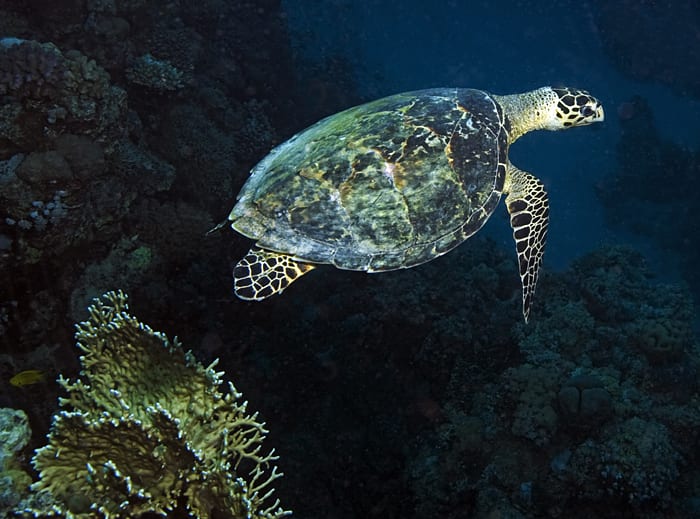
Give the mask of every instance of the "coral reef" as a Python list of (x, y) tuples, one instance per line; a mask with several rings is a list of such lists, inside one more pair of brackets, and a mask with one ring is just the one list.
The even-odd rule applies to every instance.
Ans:
[(673, 446), (666, 426), (635, 417), (607, 428), (601, 433), (599, 441), (587, 440), (574, 451), (570, 461), (570, 476), (580, 482), (579, 491), (582, 498), (600, 500), (608, 497), (619, 498), (636, 508), (645, 505), (652, 505), (657, 508), (666, 509), (671, 505), (671, 490), (679, 476), (679, 462), (683, 459)]
[(555, 409), (555, 390), (557, 383), (556, 373), (553, 373), (545, 368), (539, 368), (528, 364), (524, 364), (503, 373), (506, 380), (506, 389), (512, 393), (511, 398), (517, 401), (516, 407), (513, 413), (512, 433), (516, 436), (527, 438), (539, 446), (548, 445), (556, 432), (558, 424), (558, 418)]
[(194, 517), (277, 518), (290, 514), (278, 507), (278, 501), (266, 504), (274, 490), (269, 485), (281, 475), (272, 464), (278, 458), (271, 452), (264, 454), (261, 449), (267, 431), (255, 414), (248, 414), (246, 404), (231, 383), (224, 392), (219, 390), (223, 375), (214, 371), (215, 362), (206, 367), (197, 362), (191, 352), (184, 352), (177, 340), (171, 342), (164, 334), (154, 331), (130, 315), (125, 294), (109, 292), (89, 307), (90, 319), (77, 325), (76, 340), (81, 353), (82, 378), (72, 382), (62, 377), (58, 381), (66, 391), (52, 425), (48, 445), (37, 450), (32, 462), (41, 479), (32, 485), (33, 494), (23, 508), (35, 515), (57, 513), (70, 517), (134, 517), (147, 512), (165, 514), (184, 507)]
[[(693, 428), (700, 418), (698, 385), (693, 377), (697, 374), (698, 346), (691, 330), (693, 307), (688, 292), (679, 287), (651, 282), (643, 257), (624, 247), (608, 247), (581, 257), (568, 273), (548, 276), (542, 292), (543, 308), (531, 325), (513, 324), (508, 332), (520, 347), (522, 359), (511, 358), (514, 365), (489, 375), (477, 365), (465, 347), (449, 360), (433, 357), (433, 363), (452, 365), (449, 389), (441, 403), (443, 412), (434, 431), (419, 435), (407, 472), (420, 517), (490, 517), (494, 514), (563, 517), (652, 517), (692, 515), (692, 496), (699, 492), (693, 478), (682, 471), (697, 460)], [(472, 334), (481, 338), (496, 336), (472, 319)]]
[(135, 59), (132, 63), (126, 70), (126, 76), (130, 82), (159, 91), (171, 91), (178, 90), (184, 87), (183, 78), (183, 73), (175, 67), (166, 61), (156, 59), (148, 53)]
[(0, 408), (0, 515), (8, 517), (28, 491), (32, 478), (20, 466), (17, 460), (17, 455), (28, 443), (31, 433), (26, 413), (20, 410), (7, 408)]
[[(0, 151), (31, 148), (50, 141), (56, 136), (73, 128), (80, 128), (80, 133), (99, 139), (112, 139), (121, 136), (120, 126), (126, 112), (126, 91), (111, 84), (109, 75), (102, 67), (77, 50), (61, 51), (55, 44), (15, 38), (4, 38), (0, 44), (0, 95), (9, 96), (8, 111), (3, 114), (7, 117), (2, 125), (7, 131), (0, 133), (0, 138), (6, 141)], [(47, 124), (41, 135), (36, 134), (37, 126)]]
[(105, 153), (111, 153), (112, 146), (126, 135), (126, 91), (111, 83), (108, 73), (93, 60), (76, 50), (62, 51), (54, 44), (16, 38), (6, 38), (0, 48), (0, 62), (8, 66), (1, 66), (0, 89), (6, 101), (0, 114), (0, 158), (4, 159), (0, 170), (2, 217), (1, 228), (12, 241), (14, 255), (0, 259), (2, 269), (38, 263), (59, 255), (73, 247), (86, 243), (92, 236), (95, 222), (90, 217), (93, 200), (104, 184), (98, 181), (106, 175)]
[[(16, 314), (28, 318), (32, 295), (46, 289), (56, 304), (70, 300), (70, 291), (88, 293), (93, 287), (75, 285), (87, 280), (85, 269), (111, 261), (110, 252), (123, 238), (143, 235), (155, 258), (165, 258), (164, 268), (147, 272), (153, 286), (163, 287), (172, 283), (174, 271), (191, 276), (179, 285), (196, 292), (195, 281), (222, 267), (210, 258), (224, 258), (227, 245), (223, 239), (208, 239), (209, 257), (176, 254), (172, 245), (176, 238), (191, 244), (193, 252), (210, 224), (219, 220), (253, 161), (258, 160), (283, 135), (297, 129), (297, 119), (288, 115), (302, 93), (291, 74), (291, 56), (278, 3), (229, 3), (212, 0), (194, 5), (105, 0), (67, 2), (54, 6), (32, 0), (4, 4), (0, 9), (0, 213), (0, 271), (13, 281), (10, 291), (18, 305)], [(186, 222), (183, 231), (165, 215), (176, 216), (184, 211), (198, 220), (196, 233)], [(155, 289), (137, 294), (159, 304), (165, 299)], [(12, 342), (30, 344), (22, 335)], [(13, 332), (23, 335), (19, 325)]]
[(2, 38), (0, 42), (0, 69), (3, 73), (0, 77), (0, 95), (13, 95), (21, 99), (27, 97), (56, 99), (59, 95), (59, 91), (66, 87), (68, 72), (64, 57), (58, 48), (52, 43), (41, 44), (35, 41), (28, 41), (17, 38)]

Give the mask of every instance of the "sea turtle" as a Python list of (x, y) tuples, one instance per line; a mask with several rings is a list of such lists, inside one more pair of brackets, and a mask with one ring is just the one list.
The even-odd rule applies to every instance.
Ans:
[(226, 222), (240, 233), (254, 240), (255, 244), (233, 270), (235, 294), (242, 299), (258, 301), (282, 292), (288, 285), (319, 264), (329, 264), (342, 269), (377, 272), (417, 266), (447, 252), (481, 229), (504, 194), (516, 245), (522, 288), (523, 315), (527, 323), (544, 248), (548, 222), (548, 199), (542, 181), (509, 163), (508, 147), (526, 132), (537, 129), (558, 130), (604, 120), (602, 104), (585, 91), (569, 88), (544, 87), (527, 93), (499, 96), (475, 89), (439, 88), (402, 93), (357, 106), (325, 118), (273, 149), (251, 172)]

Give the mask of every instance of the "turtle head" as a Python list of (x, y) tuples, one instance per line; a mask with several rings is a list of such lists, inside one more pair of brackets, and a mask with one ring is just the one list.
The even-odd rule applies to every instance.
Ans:
[(579, 89), (549, 87), (553, 94), (552, 101), (554, 106), (550, 113), (550, 118), (546, 125), (546, 129), (556, 130), (579, 126), (587, 125), (604, 120), (604, 111), (601, 103), (587, 92)]
[(576, 126), (581, 126), (604, 121), (604, 112), (601, 103), (586, 91), (570, 88), (546, 86), (529, 92), (504, 96), (494, 96), (503, 109), (510, 123), (509, 140), (510, 144), (529, 131), (542, 129), (551, 130), (560, 130)]

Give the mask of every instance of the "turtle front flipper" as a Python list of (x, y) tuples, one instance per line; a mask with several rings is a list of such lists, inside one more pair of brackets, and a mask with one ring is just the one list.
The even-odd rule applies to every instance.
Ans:
[(542, 182), (532, 175), (509, 164), (504, 189), (507, 194), (506, 203), (515, 240), (522, 286), (523, 314), (526, 323), (528, 320), (533, 297), (543, 256), (548, 225), (549, 206), (547, 193)]
[(234, 292), (240, 299), (258, 301), (265, 299), (275, 294), (279, 294), (294, 281), (314, 268), (314, 265), (297, 261), (293, 259), (288, 255), (265, 250), (253, 247), (244, 258), (239, 261), (233, 270), (234, 284)]

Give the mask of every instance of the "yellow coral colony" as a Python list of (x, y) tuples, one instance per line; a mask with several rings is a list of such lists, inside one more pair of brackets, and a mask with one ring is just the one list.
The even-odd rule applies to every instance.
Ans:
[(135, 517), (148, 511), (167, 516), (177, 510), (195, 518), (226, 517), (235, 518), (280, 518), (291, 513), (280, 509), (278, 499), (271, 504), (272, 482), (282, 475), (272, 463), (278, 458), (271, 452), (261, 455), (262, 443), (267, 431), (254, 414), (248, 414), (241, 396), (230, 382), (228, 391), (219, 392), (223, 373), (214, 372), (215, 362), (206, 368), (196, 361), (191, 352), (184, 352), (176, 338), (172, 344), (164, 334), (154, 331), (128, 313), (127, 296), (121, 292), (109, 292), (89, 308), (90, 318), (77, 326), (76, 338), (82, 353), (82, 379), (72, 382), (62, 377), (58, 381), (69, 394), (59, 401), (61, 409), (54, 418), (47, 445), (36, 452), (33, 463), (41, 478), (32, 487), (35, 493), (32, 506), (24, 511), (37, 515), (58, 514), (71, 518), (106, 517)]

